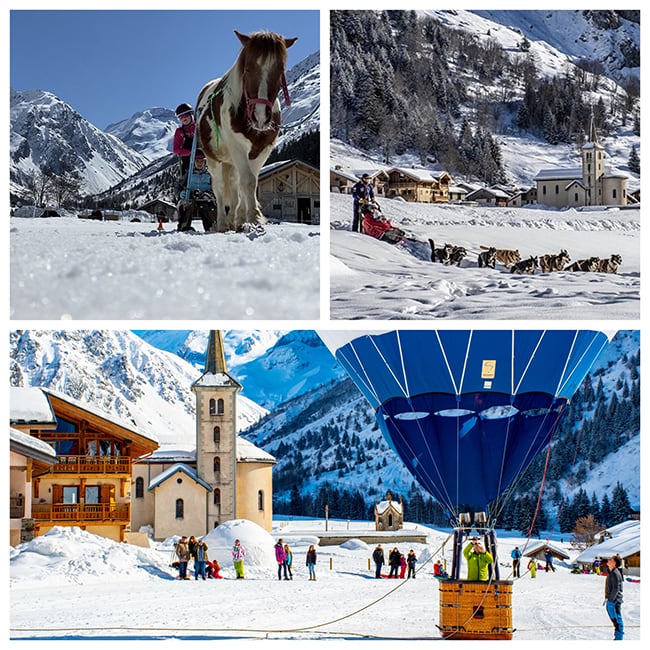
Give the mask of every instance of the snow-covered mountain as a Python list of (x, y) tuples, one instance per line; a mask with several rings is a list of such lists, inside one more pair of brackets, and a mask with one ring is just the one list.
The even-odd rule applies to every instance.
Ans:
[[(243, 393), (250, 399), (268, 409), (272, 409), (285, 402), (344, 376), (342, 368), (323, 345), (316, 333), (310, 330), (299, 330), (284, 332), (274, 330), (248, 331), (230, 330), (224, 333), (224, 346), (229, 373), (244, 386)], [(135, 332), (152, 345), (176, 354), (198, 368), (203, 368), (208, 336), (208, 331), (178, 331), (151, 330)]]
[[(164, 449), (192, 450), (195, 446), (195, 399), (190, 386), (203, 372), (176, 355), (153, 347), (130, 331), (90, 331), (86, 330), (46, 331), (13, 331), (10, 336), (10, 386), (39, 386), (52, 388), (82, 402), (89, 403), (152, 434)], [(240, 394), (238, 398), (238, 427), (241, 432), (267, 414), (267, 410)]]
[[(127, 201), (129, 191), (136, 191), (141, 203), (160, 194), (160, 188), (174, 188), (176, 183), (170, 182), (169, 171), (176, 160), (171, 153), (172, 138), (178, 122), (173, 110), (159, 107), (146, 109), (108, 126), (104, 132), (88, 122), (75, 109), (45, 90), (19, 91), (11, 90), (10, 178), (12, 203), (26, 196), (28, 187), (34, 180), (35, 173), (48, 165), (57, 170), (62, 160), (81, 175), (80, 195), (98, 195), (112, 188), (117, 188), (113, 194)], [(320, 127), (320, 55), (315, 52), (286, 72), (291, 105), (283, 113), (284, 128), (278, 140), (278, 147)]]
[(118, 138), (127, 145), (145, 156), (151, 161), (171, 153), (173, 136), (178, 123), (175, 113), (172, 109), (156, 107), (136, 113), (129, 118), (107, 126), (105, 132)]
[(86, 120), (70, 106), (50, 92), (39, 90), (19, 92), (12, 89), (10, 93), (10, 194), (17, 196), (24, 195), (26, 187), (35, 181), (35, 173), (48, 167), (56, 172), (65, 164), (67, 169), (78, 172), (82, 181), (82, 194), (91, 194), (99, 192), (142, 169), (149, 161), (146, 157), (128, 146), (113, 135), (103, 132)]
[[(244, 437), (279, 459), (274, 474), (275, 498), (286, 501), (295, 485), (303, 495), (316, 493), (325, 483), (350, 491), (360, 491), (366, 499), (383, 498), (386, 490), (405, 495), (411, 491), (415, 482), (379, 433), (371, 407), (335, 362), (314, 332), (296, 331), (283, 335), (254, 359), (250, 350), (261, 350), (276, 336), (225, 332), (224, 339), (229, 352), (229, 370), (239, 368), (248, 394), (258, 394), (264, 399), (295, 391), (297, 396), (267, 410), (240, 396), (240, 430)], [(11, 331), (10, 336), (10, 386), (48, 386), (82, 401), (87, 401), (154, 434), (165, 449), (194, 449), (194, 398), (189, 387), (202, 371), (175, 354), (155, 348), (133, 332), (76, 330), (50, 331)], [(635, 507), (640, 500), (639, 430), (637, 416), (622, 422), (624, 410), (617, 416), (612, 405), (628, 404), (638, 398), (638, 385), (640, 337), (638, 331), (620, 331), (595, 365), (588, 379), (590, 390), (583, 388), (572, 415), (567, 415), (567, 438), (560, 438), (558, 453), (569, 454), (568, 468), (561, 483), (546, 489), (551, 496), (556, 488), (568, 495), (585, 486), (600, 497), (620, 480)], [(157, 345), (181, 349), (200, 348), (199, 342), (207, 333), (157, 331), (150, 336)], [(603, 441), (595, 435), (587, 442), (587, 421), (609, 427)], [(238, 366), (235, 348), (243, 346), (245, 363)], [(300, 377), (312, 383), (301, 393)], [(579, 446), (573, 439), (580, 429)], [(539, 475), (531, 477), (532, 484), (539, 481)], [(603, 407), (611, 411), (605, 417)]]
[(287, 71), (287, 84), (289, 91), (290, 105), (285, 108), (283, 102), (282, 127), (276, 147), (280, 148), (285, 144), (294, 140), (306, 133), (320, 130), (320, 52), (314, 52), (306, 58)]
[[(332, 66), (330, 95), (333, 146), (332, 165), (354, 174), (340, 154), (341, 144), (356, 157), (367, 157), (366, 169), (395, 166), (415, 166), (447, 171), (457, 180), (483, 179), (470, 162), (472, 149), (464, 150), (460, 135), (464, 125), (475, 135), (491, 133), (497, 152), (493, 162), (499, 164), (508, 183), (528, 188), (539, 169), (560, 166), (575, 166), (578, 136), (588, 131), (590, 113), (599, 115), (599, 137), (609, 157), (608, 164), (625, 172), (632, 148), (640, 149), (639, 127), (640, 34), (639, 11), (519, 10), (506, 11), (422, 10), (415, 12), (359, 12), (333, 12)], [(372, 33), (369, 47), (355, 54), (359, 32)], [(528, 119), (530, 106), (538, 106), (548, 123)], [(568, 129), (559, 139), (555, 137), (554, 119)], [(637, 174), (629, 173), (631, 190), (638, 186)]]

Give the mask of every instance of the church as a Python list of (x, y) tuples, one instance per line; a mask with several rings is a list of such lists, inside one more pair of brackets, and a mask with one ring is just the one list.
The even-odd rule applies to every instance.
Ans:
[(589, 139), (581, 146), (581, 167), (555, 168), (540, 170), (534, 179), (537, 187), (537, 203), (558, 208), (590, 206), (619, 206), (628, 204), (627, 187), (628, 177), (620, 171), (608, 168), (605, 164), (605, 150), (598, 140), (594, 122), (592, 117), (589, 132)]
[(274, 457), (237, 435), (237, 395), (243, 388), (227, 371), (221, 332), (214, 330), (210, 332), (203, 374), (191, 385), (196, 401), (196, 447), (194, 453), (156, 451), (133, 465), (131, 497), (131, 532), (150, 529), (154, 539), (160, 540), (174, 535), (203, 536), (225, 521), (236, 519), (247, 519), (270, 531), (272, 527), (272, 470), (276, 462)]

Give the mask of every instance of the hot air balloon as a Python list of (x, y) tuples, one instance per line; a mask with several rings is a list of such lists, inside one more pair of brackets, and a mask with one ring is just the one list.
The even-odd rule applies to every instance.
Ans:
[[(390, 445), (421, 486), (448, 509), (455, 531), (452, 579), (458, 579), (462, 540), (469, 535), (472, 527), (482, 532), (486, 546), (496, 553), (496, 542), (493, 529), (505, 494), (515, 487), (517, 478), (541, 450), (547, 447), (569, 401), (610, 339), (607, 332), (590, 330), (399, 330), (373, 333), (333, 331), (318, 332), (320, 336), (374, 408), (378, 425)], [(465, 511), (469, 508), (476, 513), (472, 522)], [(495, 577), (498, 581), (498, 562), (494, 562)]]

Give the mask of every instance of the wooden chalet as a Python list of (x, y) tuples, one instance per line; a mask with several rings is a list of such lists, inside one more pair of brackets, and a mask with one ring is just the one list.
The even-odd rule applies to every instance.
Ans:
[(497, 188), (480, 188), (466, 195), (466, 200), (475, 202), (480, 205), (491, 206), (504, 207), (508, 205), (509, 195), (504, 191)]
[(145, 211), (153, 215), (157, 219), (162, 218), (163, 222), (166, 222), (177, 219), (177, 210), (176, 205), (171, 202), (160, 199), (154, 199), (145, 203), (137, 209)]
[(258, 179), (258, 199), (262, 207), (262, 211), (266, 217), (277, 220), (311, 224), (320, 224), (320, 170), (305, 162), (298, 160), (280, 161), (267, 165), (261, 169)]
[(446, 172), (436, 172), (424, 169), (412, 168), (402, 168), (394, 167), (387, 171), (388, 179), (386, 186), (386, 198), (400, 197), (409, 202), (442, 203), (449, 203), (449, 190), (452, 180), (450, 175)]
[[(85, 404), (52, 390), (43, 388), (11, 388), (10, 426), (48, 445), (55, 453), (54, 461), (47, 471), (32, 476), (31, 514), (35, 536), (43, 534), (55, 526), (77, 526), (92, 533), (123, 542), (130, 530), (132, 466), (134, 460), (150, 454), (158, 448), (158, 443), (131, 424), (121, 422), (113, 416), (104, 414), (93, 405)], [(31, 406), (42, 400), (39, 393), (45, 397), (54, 417), (45, 420), (38, 414), (44, 410)]]

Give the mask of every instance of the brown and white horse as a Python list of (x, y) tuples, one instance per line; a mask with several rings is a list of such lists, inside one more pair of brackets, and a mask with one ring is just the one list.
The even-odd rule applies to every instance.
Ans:
[(222, 77), (206, 84), (199, 94), (197, 108), (198, 145), (206, 156), (218, 209), (216, 231), (238, 230), (246, 223), (261, 223), (265, 221), (256, 197), (259, 172), (273, 149), (281, 125), (281, 111), (278, 96), (281, 89), (285, 94), (285, 105), (289, 103), (285, 74), (287, 50), (297, 39), (286, 39), (281, 35), (264, 31), (244, 35), (234, 30), (242, 46), (236, 62)]

